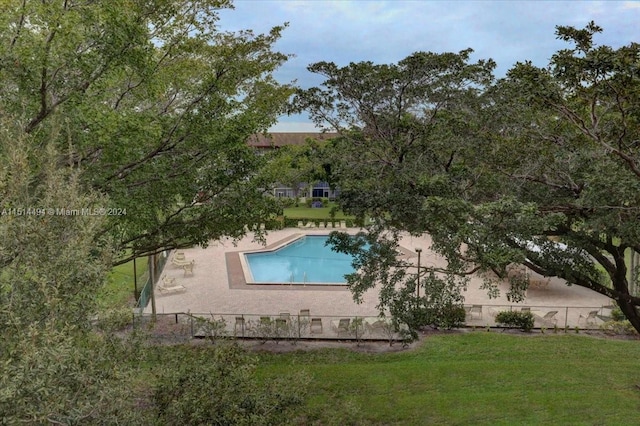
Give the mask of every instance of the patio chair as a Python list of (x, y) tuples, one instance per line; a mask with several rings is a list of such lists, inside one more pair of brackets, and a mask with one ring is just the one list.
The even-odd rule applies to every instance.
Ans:
[(338, 321), (337, 326), (334, 326), (334, 330), (338, 336), (339, 337), (344, 334), (346, 333), (348, 334), (350, 330), (350, 326), (351, 322), (350, 318), (343, 318)]
[(289, 321), (290, 319), (290, 313), (288, 312), (281, 312), (279, 315), (279, 319), (285, 321)]
[(365, 319), (365, 327), (367, 331), (371, 334), (384, 334), (386, 330), (391, 326), (391, 323), (382, 319)]
[(186, 260), (184, 252), (176, 252), (173, 258), (173, 260), (180, 262), (181, 262)]
[(482, 305), (472, 305), (471, 309), (470, 310), (470, 318), (472, 319), (476, 318), (477, 319), (482, 319)]
[(343, 228), (347, 228), (346, 221), (340, 221), (340, 227)]
[(260, 319), (260, 324), (263, 325), (269, 325), (273, 322), (272, 321), (271, 317), (267, 316), (261, 316)]
[(182, 292), (186, 291), (186, 288), (182, 285), (176, 283), (174, 278), (170, 278), (165, 276), (157, 287), (158, 292), (163, 295)]
[(557, 324), (557, 320), (556, 315), (559, 311), (548, 311), (542, 318), (541, 316), (541, 321), (546, 324), (549, 324), (554, 326)]
[(165, 287), (171, 287), (176, 285), (176, 279), (173, 277), (169, 277), (165, 275), (162, 279), (162, 286)]
[(321, 318), (313, 318), (311, 319), (310, 332), (312, 334), (321, 334), (323, 333), (323, 329), (322, 320)]
[(585, 316), (584, 317), (581, 313), (579, 317), (579, 322), (583, 320), (584, 320), (585, 324), (588, 325), (595, 325), (597, 321), (598, 310), (593, 310), (595, 311), (591, 311)]
[(304, 224), (303, 221), (298, 221), (297, 227), (300, 228), (304, 228)]
[(305, 318), (308, 319), (310, 316), (310, 310), (308, 309), (302, 309), (299, 311), (299, 315), (301, 318)]
[(193, 274), (193, 269), (196, 261), (192, 260), (191, 261), (184, 265), (182, 265), (183, 271), (184, 269), (184, 277), (186, 277), (189, 272), (192, 276)]

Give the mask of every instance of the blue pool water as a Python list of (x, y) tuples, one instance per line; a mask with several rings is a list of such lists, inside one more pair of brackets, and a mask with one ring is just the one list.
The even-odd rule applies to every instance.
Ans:
[(255, 282), (266, 283), (292, 283), (296, 284), (311, 283), (327, 284), (332, 283), (346, 283), (344, 275), (355, 272), (352, 266), (352, 256), (333, 251), (330, 246), (326, 246), (327, 236), (305, 236), (275, 251), (260, 253), (249, 253), (245, 254), (247, 262)]

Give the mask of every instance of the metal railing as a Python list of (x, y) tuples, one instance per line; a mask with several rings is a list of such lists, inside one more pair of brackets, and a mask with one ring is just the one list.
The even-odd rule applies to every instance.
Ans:
[[(406, 326), (394, 324), (390, 319), (372, 316), (356, 316), (314, 315), (304, 310), (295, 314), (284, 312), (276, 314), (210, 313), (169, 313), (157, 314), (157, 321), (162, 323), (163, 332), (177, 338), (205, 338), (213, 340), (229, 337), (265, 341), (296, 341), (302, 339), (368, 341), (387, 341), (391, 344), (403, 341), (405, 337)], [(518, 305), (465, 305), (466, 316), (465, 327), (499, 327), (495, 320), (496, 315), (502, 311), (530, 311), (534, 318), (534, 328), (564, 330), (572, 329), (589, 330), (600, 329), (601, 325), (611, 319), (612, 306), (584, 307), (534, 306)], [(151, 321), (152, 315), (148, 313), (136, 313), (134, 317), (134, 327)]]
[[(379, 317), (359, 316), (337, 316), (294, 314), (284, 312), (277, 314), (221, 314), (185, 313), (157, 314), (158, 321), (163, 321), (162, 329), (167, 333), (176, 337), (204, 338), (215, 339), (229, 337), (270, 341), (295, 341), (303, 339), (352, 340), (357, 341), (368, 340), (389, 341), (391, 344), (403, 340), (402, 326), (397, 327), (391, 320)], [(151, 321), (152, 314), (137, 314), (134, 318), (134, 326), (140, 326)]]
[(465, 305), (466, 317), (466, 326), (471, 327), (494, 327), (498, 325), (495, 320), (496, 315), (502, 311), (528, 311), (532, 313), (534, 318), (534, 327), (540, 329), (558, 328), (563, 329), (572, 328), (587, 329), (600, 329), (601, 325), (611, 320), (611, 316), (614, 306), (569, 307), (565, 306), (545, 306), (523, 305), (499, 305)]

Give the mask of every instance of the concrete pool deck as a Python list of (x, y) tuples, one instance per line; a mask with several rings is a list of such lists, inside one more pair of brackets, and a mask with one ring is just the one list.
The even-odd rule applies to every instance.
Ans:
[[(234, 244), (231, 240), (214, 241), (206, 248), (197, 247), (181, 250), (188, 261), (196, 261), (192, 274), (185, 274), (183, 269), (171, 263), (171, 257), (167, 262), (159, 282), (165, 277), (175, 280), (175, 284), (184, 286), (186, 291), (164, 294), (155, 292), (157, 313), (171, 313), (190, 312), (196, 314), (221, 314), (274, 315), (284, 311), (295, 314), (304, 309), (310, 309), (312, 316), (377, 316), (378, 290), (370, 290), (365, 293), (360, 304), (355, 303), (350, 292), (342, 286), (264, 285), (246, 284), (237, 252), (265, 248), (261, 243), (254, 241), (253, 236), (248, 236)], [(559, 307), (602, 307), (611, 303), (610, 299), (585, 288), (575, 286), (567, 287), (561, 279), (552, 278), (545, 288), (530, 289), (524, 302), (515, 304), (508, 301), (505, 294), (508, 285), (502, 283), (500, 297), (491, 299), (480, 288), (482, 281), (481, 277), (473, 276), (465, 293), (465, 305)], [(402, 240), (403, 255), (415, 263), (418, 259), (414, 248), (422, 248), (421, 266), (444, 266), (444, 261), (429, 250), (431, 242), (428, 236), (418, 237), (405, 236)], [(266, 237), (267, 247), (277, 245), (301, 235), (327, 235), (332, 229), (306, 229), (288, 228), (282, 230), (270, 231)], [(151, 302), (143, 312), (151, 312)], [(349, 233), (356, 233), (358, 229), (348, 229)]]

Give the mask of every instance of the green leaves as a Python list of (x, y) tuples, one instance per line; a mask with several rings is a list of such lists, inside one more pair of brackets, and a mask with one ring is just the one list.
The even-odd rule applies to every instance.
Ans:
[[(309, 69), (327, 77), (323, 87), (298, 93), (299, 106), (308, 108), (312, 116), (342, 133), (335, 143), (331, 169), (332, 179), (341, 189), (342, 209), (361, 217), (370, 216), (377, 219), (377, 225), (392, 232), (429, 233), (433, 242), (432, 250), (448, 259), (447, 273), (463, 275), (473, 271), (493, 273), (504, 279), (508, 265), (518, 262), (544, 276), (556, 276), (611, 297), (627, 307), (622, 309), (640, 330), (636, 308), (640, 301), (627, 281), (626, 248), (640, 253), (640, 159), (639, 70), (640, 46), (636, 42), (616, 49), (595, 44), (592, 37), (602, 29), (592, 22), (583, 29), (558, 26), (558, 37), (573, 44), (572, 48), (556, 52), (547, 68), (535, 67), (531, 62), (517, 63), (504, 79), (494, 83), (491, 77), (492, 61), (468, 62), (470, 50), (453, 54), (415, 53), (397, 64), (377, 65), (366, 62), (341, 68), (329, 63), (315, 63)], [(379, 284), (384, 289), (392, 280), (383, 273), (368, 274), (368, 267), (375, 271), (390, 266), (389, 258), (379, 256), (362, 259), (362, 273), (349, 279), (356, 292)], [(512, 300), (522, 300), (528, 282), (514, 279), (508, 297)], [(399, 279), (396, 283), (410, 294), (412, 282)], [(384, 307), (396, 296), (391, 290), (383, 293)], [(384, 235), (379, 229), (372, 232), (372, 241)], [(408, 313), (413, 302), (405, 297), (405, 307)], [(495, 289), (489, 279), (486, 289)]]
[[(276, 27), (266, 34), (255, 34), (249, 30), (236, 33), (221, 32), (216, 25), (218, 8), (230, 6), (230, 2), (213, 0), (143, 2), (120, 0), (109, 2), (85, 2), (41, 3), (11, 1), (2, 15), (0, 35), (0, 109), (22, 123), (24, 131), (33, 135), (36, 145), (58, 123), (54, 146), (69, 153), (59, 159), (59, 167), (80, 167), (80, 186), (108, 195), (112, 207), (128, 211), (127, 215), (109, 219), (104, 231), (118, 239), (118, 249), (139, 257), (164, 248), (205, 243), (220, 236), (241, 236), (246, 225), (263, 222), (276, 210), (275, 204), (262, 200), (261, 191), (265, 183), (257, 179), (264, 164), (245, 146), (248, 137), (269, 127), (284, 110), (292, 88), (276, 83), (270, 74), (289, 57), (271, 49), (286, 25)], [(206, 194), (206, 202), (193, 202), (198, 195)]]

